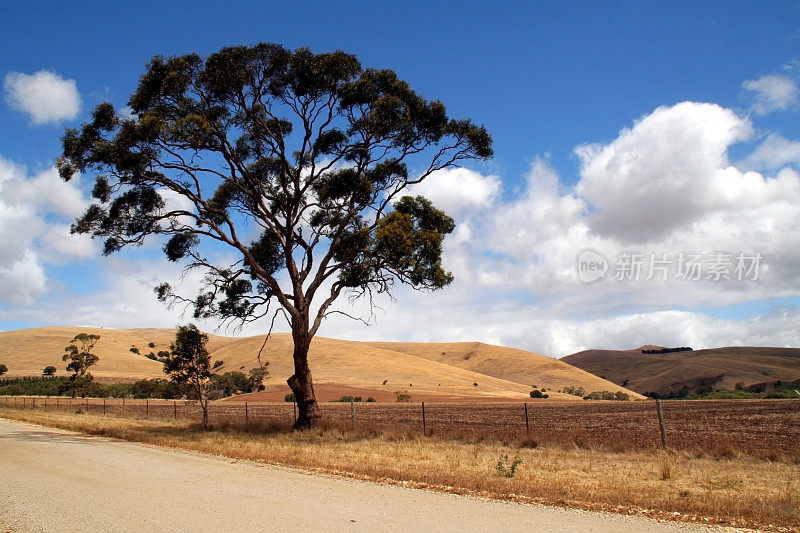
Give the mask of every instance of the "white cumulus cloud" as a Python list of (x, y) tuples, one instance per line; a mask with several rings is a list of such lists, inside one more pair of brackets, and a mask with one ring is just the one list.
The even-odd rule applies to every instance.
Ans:
[(760, 78), (743, 82), (742, 86), (746, 89), (755, 93), (756, 101), (751, 107), (751, 111), (759, 115), (763, 115), (774, 111), (783, 110), (795, 107), (800, 99), (800, 91), (797, 85), (793, 79), (787, 76), (779, 74), (765, 75)]
[(631, 242), (640, 242), (666, 236), (675, 229), (689, 226), (720, 201), (719, 186), (728, 187), (734, 176), (720, 179), (717, 175), (728, 170), (727, 149), (732, 144), (749, 138), (752, 128), (750, 122), (731, 111), (714, 104), (684, 102), (670, 107), (660, 107), (634, 124), (632, 128), (623, 130), (614, 141), (606, 145), (582, 145), (575, 150), (582, 162), (580, 182), (575, 190), (594, 207), (591, 223), (592, 229), (600, 234)]
[(495, 175), (484, 176), (477, 172), (464, 168), (456, 168), (436, 171), (419, 184), (415, 184), (408, 189), (408, 195), (421, 195), (432, 201), (434, 205), (449, 215), (459, 219), (465, 211), (479, 209), (489, 204), (500, 194), (501, 184), (499, 177)]
[(41, 70), (30, 75), (18, 72), (9, 72), (6, 76), (4, 82), (4, 88), (8, 105), (13, 109), (29, 113), (34, 124), (55, 123), (65, 120), (74, 119), (79, 113), (82, 102), (75, 80), (65, 79), (54, 72)]
[(748, 155), (745, 159), (740, 162), (739, 166), (746, 169), (761, 170), (776, 170), (788, 165), (800, 166), (800, 141), (794, 141), (788, 140), (776, 133), (772, 133), (758, 146), (754, 152)]
[(0, 157), (0, 304), (19, 305), (28, 305), (47, 291), (48, 285), (45, 270), (45, 263), (62, 264), (67, 261), (89, 258), (95, 254), (94, 248), (88, 236), (69, 235), (69, 226), (74, 217), (81, 213), (88, 203), (79, 190), (75, 181), (68, 183), (62, 181), (53, 167), (30, 177), (26, 169)]

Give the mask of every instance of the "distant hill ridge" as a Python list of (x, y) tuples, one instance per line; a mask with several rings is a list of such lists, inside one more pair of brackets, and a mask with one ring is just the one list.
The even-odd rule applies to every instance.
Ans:
[[(532, 387), (546, 388), (551, 398), (577, 400), (577, 396), (556, 392), (566, 386), (582, 387), (586, 392), (598, 391), (625, 392), (638, 399), (640, 395), (556, 359), (526, 351), (473, 342), (455, 343), (392, 343), (348, 341), (318, 337), (312, 342), (309, 360), (320, 400), (338, 399), (341, 394), (372, 396), (380, 400), (394, 400), (396, 391), (407, 391), (415, 400), (428, 397), (445, 398), (528, 399)], [(67, 375), (61, 357), (68, 342), (79, 332), (95, 333), (102, 337), (93, 351), (101, 358), (91, 371), (98, 380), (113, 381), (164, 377), (161, 363), (147, 358), (148, 354), (168, 349), (176, 334), (174, 329), (133, 329), (121, 330), (97, 328), (48, 327), (0, 332), (0, 362), (8, 366), (8, 377), (40, 375), (45, 366), (52, 365), (58, 369), (57, 375)], [(209, 335), (208, 347), (212, 361), (223, 361), (217, 372), (245, 371), (257, 365), (256, 357), (264, 342), (264, 336), (238, 338)], [(265, 382), (268, 390), (262, 399), (281, 400), (290, 390), (284, 381), (292, 374), (292, 337), (286, 333), (273, 333), (264, 348), (262, 359), (269, 362), (270, 378)]]
[(661, 346), (646, 345), (632, 350), (586, 350), (564, 357), (562, 361), (642, 394), (655, 392), (661, 395), (668, 395), (684, 388), (693, 390), (703, 387), (712, 387), (716, 389), (734, 389), (738, 383), (747, 386), (768, 382), (800, 380), (800, 349), (792, 348), (736, 346), (694, 350), (682, 350), (670, 349), (664, 352)]

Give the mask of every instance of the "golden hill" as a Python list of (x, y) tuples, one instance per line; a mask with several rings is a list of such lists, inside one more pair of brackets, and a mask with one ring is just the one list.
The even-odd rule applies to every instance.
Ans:
[(549, 390), (559, 390), (566, 386), (582, 386), (587, 392), (596, 391), (626, 392), (637, 398), (641, 396), (620, 386), (554, 358), (517, 349), (490, 345), (476, 342), (442, 343), (402, 343), (372, 342), (370, 346), (401, 352), (501, 379), (534, 387), (545, 387)]
[[(415, 400), (428, 398), (441, 399), (477, 398), (492, 399), (527, 399), (532, 386), (545, 387), (553, 398), (578, 399), (578, 397), (554, 392), (565, 385), (581, 386), (586, 390), (625, 390), (618, 386), (552, 358), (519, 350), (475, 343), (428, 344), (412, 343), (366, 343), (317, 337), (312, 343), (309, 358), (318, 395), (321, 400), (337, 399), (341, 394), (372, 396), (379, 400), (393, 400), (395, 391), (407, 391)], [(78, 332), (95, 333), (101, 337), (93, 351), (101, 359), (90, 371), (100, 380), (109, 381), (164, 377), (161, 364), (144, 356), (149, 353), (167, 349), (174, 338), (174, 329), (141, 329), (119, 330), (96, 328), (49, 327), (0, 332), (0, 362), (8, 365), (8, 377), (41, 375), (44, 366), (53, 365), (58, 369), (57, 375), (67, 375), (62, 357), (64, 348)], [(223, 361), (217, 372), (245, 371), (257, 366), (257, 355), (265, 341), (263, 336), (241, 338), (209, 335), (208, 348), (213, 361)], [(291, 334), (273, 333), (263, 350), (262, 360), (269, 362), (270, 377), (266, 382), (268, 392), (258, 395), (262, 399), (277, 400), (290, 391), (284, 380), (293, 373)]]

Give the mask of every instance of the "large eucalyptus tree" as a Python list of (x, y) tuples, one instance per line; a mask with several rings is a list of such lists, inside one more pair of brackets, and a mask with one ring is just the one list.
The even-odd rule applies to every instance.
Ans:
[[(454, 229), (454, 221), (424, 198), (403, 195), (407, 187), (464, 160), (491, 157), (491, 139), (484, 128), (466, 120), (449, 119), (443, 103), (422, 98), (391, 70), (363, 69), (355, 56), (340, 51), (315, 55), (305, 47), (292, 51), (275, 44), (227, 47), (203, 59), (196, 54), (151, 59), (124, 113), (103, 102), (93, 110), (91, 122), (65, 132), (59, 172), (66, 181), (79, 172), (95, 176), (94, 202), (71, 228), (104, 240), (104, 254), (110, 254), (157, 234), (169, 236), (163, 249), (169, 261), (186, 261), (188, 267), (206, 270), (206, 284), (197, 296), (178, 296), (167, 283), (155, 289), (161, 301), (191, 303), (195, 316), (252, 321), (268, 316), (273, 301), (291, 324), (294, 346), (294, 374), (287, 381), (299, 403), (298, 427), (311, 426), (319, 416), (308, 359), (310, 342), (344, 290), (357, 296), (389, 291), (396, 281), (421, 289), (439, 289), (453, 280), (441, 263), (442, 239)], [(214, 241), (235, 252), (236, 262), (221, 265), (208, 258)]]

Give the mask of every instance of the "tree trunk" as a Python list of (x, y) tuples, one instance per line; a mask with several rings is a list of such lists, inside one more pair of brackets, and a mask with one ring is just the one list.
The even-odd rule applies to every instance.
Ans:
[(207, 430), (209, 426), (208, 421), (209, 421), (208, 412), (208, 399), (204, 399), (201, 395), (200, 402), (203, 412), (203, 430)]
[(298, 331), (293, 325), (294, 350), (293, 354), (295, 373), (286, 381), (293, 392), (298, 406), (298, 417), (294, 427), (300, 429), (313, 427), (320, 418), (318, 404), (314, 393), (312, 377), (308, 364), (308, 354), (311, 338), (307, 331)]

